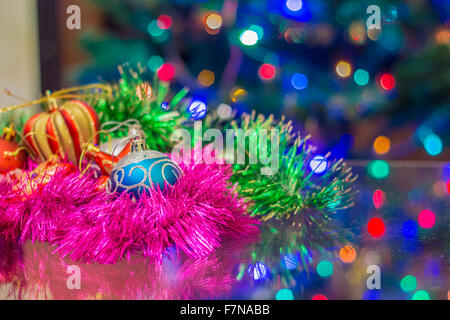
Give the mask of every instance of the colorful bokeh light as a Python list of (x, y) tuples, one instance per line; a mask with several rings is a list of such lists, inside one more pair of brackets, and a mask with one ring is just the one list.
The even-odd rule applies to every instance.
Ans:
[(343, 247), (342, 247), (339, 252), (339, 257), (343, 263), (351, 263), (355, 260), (357, 255), (356, 251), (352, 246), (348, 245), (347, 245)]
[(290, 290), (285, 288), (280, 290), (276, 293), (276, 300), (293, 300), (294, 298), (293, 292)]
[(258, 76), (259, 76), (261, 80), (270, 80), (274, 78), (276, 74), (276, 67), (268, 63), (263, 63), (258, 70)]
[(291, 11), (296, 12), (301, 10), (303, 6), (303, 1), (301, 0), (286, 0), (286, 5), (287, 9)]
[(234, 87), (230, 92), (230, 97), (233, 102), (235, 102), (242, 101), (247, 95), (248, 94), (246, 90), (240, 87)]
[(321, 294), (317, 294), (313, 296), (312, 299), (313, 300), (328, 300), (328, 299), (325, 295)]
[(206, 31), (211, 34), (216, 34), (220, 29), (222, 25), (222, 16), (217, 13), (211, 12), (206, 14), (206, 16), (204, 20)]
[(336, 72), (340, 77), (345, 78), (349, 77), (351, 73), (352, 68), (349, 62), (342, 60), (336, 64), (336, 69), (335, 67)]
[(366, 28), (362, 22), (358, 21), (351, 23), (349, 30), (349, 36), (351, 41), (355, 44), (361, 45), (362, 43), (363, 45), (366, 40)]
[(415, 277), (412, 275), (407, 275), (400, 281), (400, 285), (401, 289), (405, 292), (411, 292), (417, 289), (417, 282), (416, 277)]
[(430, 300), (430, 297), (428, 292), (424, 290), (420, 290), (416, 292), (415, 292), (412, 298), (414, 300)]
[(325, 278), (330, 277), (333, 273), (333, 264), (330, 262), (326, 260), (320, 261), (316, 268), (317, 273), (323, 278)]
[(298, 90), (302, 90), (306, 88), (308, 85), (308, 79), (305, 74), (300, 73), (296, 73), (292, 76), (291, 81), (291, 83), (294, 88)]
[(187, 110), (191, 115), (191, 118), (197, 120), (201, 119), (206, 115), (207, 107), (206, 103), (200, 100), (194, 100), (189, 106)]
[(387, 73), (380, 75), (379, 81), (380, 85), (383, 89), (388, 91), (393, 89), (395, 86), (395, 80), (394, 76), (388, 73)]
[(287, 254), (283, 256), (283, 261), (286, 268), (286, 269), (291, 270), (296, 269), (298, 265), (298, 259), (296, 255), (292, 254)]
[(417, 223), (413, 220), (408, 220), (404, 222), (402, 226), (402, 232), (403, 236), (407, 239), (414, 239), (417, 235), (418, 231), (418, 227)]
[(423, 142), (425, 150), (429, 155), (434, 156), (438, 155), (442, 152), (443, 146), (442, 139), (441, 141), (440, 137), (434, 134), (430, 134), (425, 137), (425, 138)]
[(447, 186), (446, 182), (439, 180), (440, 181), (436, 181), (433, 186), (433, 191), (435, 195), (439, 197), (443, 197), (447, 195), (448, 194), (447, 190)]
[(368, 172), (370, 176), (376, 179), (382, 179), (386, 178), (389, 174), (390, 170), (389, 164), (386, 161), (382, 160), (374, 160), (368, 163)]
[(390, 139), (388, 137), (384, 136), (378, 136), (375, 140), (373, 146), (374, 151), (378, 154), (385, 154), (388, 152), (389, 152), (391, 145)]
[(367, 85), (369, 81), (369, 73), (365, 70), (361, 69), (357, 69), (354, 74), (354, 79), (355, 83), (361, 86)]
[(372, 200), (375, 207), (377, 209), (381, 208), (385, 204), (386, 198), (386, 197), (385, 193), (381, 190), (375, 190), (372, 197)]
[(258, 41), (258, 35), (255, 31), (251, 30), (244, 30), (240, 35), (240, 40), (243, 45), (247, 46), (251, 46), (255, 45)]
[(370, 235), (375, 238), (379, 238), (383, 236), (385, 233), (385, 229), (386, 231), (385, 225), (382, 219), (377, 217), (370, 219), (370, 221), (368, 223), (367, 228)]
[(316, 155), (310, 162), (310, 167), (312, 171), (316, 174), (320, 174), (324, 172), (327, 168), (327, 161), (325, 157), (320, 155)]
[(255, 280), (261, 280), (267, 277), (269, 273), (269, 270), (265, 264), (261, 262), (256, 262), (255, 264), (251, 264), (247, 270), (250, 276)]
[(215, 73), (209, 70), (205, 69), (201, 71), (197, 77), (197, 80), (201, 86), (205, 87), (209, 87), (210, 86), (214, 83), (215, 79)]
[(155, 37), (159, 37), (160, 36), (164, 33), (164, 29), (160, 28), (157, 20), (154, 20), (150, 22), (147, 28), (147, 30), (151, 36)]
[(147, 65), (151, 71), (156, 72), (164, 63), (164, 59), (161, 57), (157, 55), (154, 55), (148, 60)]
[(158, 69), (157, 74), (160, 80), (165, 81), (171, 81), (175, 75), (175, 67), (172, 65), (168, 63), (165, 63)]
[(428, 229), (433, 227), (435, 223), (435, 219), (436, 219), (434, 212), (430, 211), (432, 210), (424, 209), (426, 210), (422, 210), (419, 214), (418, 219), (419, 226), (425, 229)]
[(172, 19), (170, 16), (163, 14), (164, 15), (160, 15), (157, 19), (157, 26), (161, 29), (165, 30), (170, 28), (172, 24)]

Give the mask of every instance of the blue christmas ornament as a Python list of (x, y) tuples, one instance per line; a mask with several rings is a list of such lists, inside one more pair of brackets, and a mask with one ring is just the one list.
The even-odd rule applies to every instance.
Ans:
[(166, 155), (157, 151), (148, 150), (144, 140), (140, 138), (136, 138), (132, 143), (130, 154), (121, 159), (115, 166), (110, 176), (108, 183), (108, 192), (120, 194), (125, 191), (138, 200), (144, 191), (150, 195), (152, 190), (158, 188), (163, 191), (177, 182), (182, 175), (182, 171), (177, 164)]

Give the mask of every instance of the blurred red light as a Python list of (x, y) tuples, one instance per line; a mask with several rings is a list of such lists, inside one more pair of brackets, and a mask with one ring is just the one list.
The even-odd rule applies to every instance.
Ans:
[(261, 65), (258, 71), (258, 73), (261, 79), (266, 80), (270, 80), (274, 78), (276, 73), (276, 67), (270, 64), (266, 63)]
[(380, 78), (380, 83), (381, 87), (385, 90), (392, 90), (395, 86), (395, 79), (391, 74), (385, 73)]
[(385, 232), (385, 226), (383, 220), (379, 218), (372, 218), (367, 225), (368, 231), (374, 238), (378, 238), (383, 236)]
[(373, 203), (375, 207), (375, 208), (379, 209), (380, 208), (384, 205), (386, 197), (384, 192), (381, 190), (375, 190), (373, 194)]
[(170, 16), (163, 14), (157, 18), (157, 24), (160, 29), (168, 29), (171, 27), (172, 23), (172, 19)]
[(168, 63), (164, 63), (158, 70), (157, 74), (161, 81), (170, 81), (175, 75), (175, 67), (172, 65)]

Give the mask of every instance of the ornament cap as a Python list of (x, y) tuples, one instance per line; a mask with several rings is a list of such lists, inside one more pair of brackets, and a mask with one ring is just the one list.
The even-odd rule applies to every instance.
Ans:
[(131, 153), (143, 151), (148, 150), (147, 144), (146, 143), (142, 136), (138, 135), (133, 140), (131, 146)]
[(46, 92), (46, 95), (48, 103), (48, 111), (51, 112), (57, 109), (58, 107), (58, 103), (56, 98), (52, 97), (51, 93), (48, 89)]

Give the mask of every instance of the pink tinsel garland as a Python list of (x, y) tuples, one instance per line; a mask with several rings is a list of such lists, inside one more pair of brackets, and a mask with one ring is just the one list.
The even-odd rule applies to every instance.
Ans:
[(231, 167), (224, 165), (195, 164), (189, 165), (179, 164), (185, 174), (167, 193), (156, 191), (150, 196), (145, 195), (135, 204), (126, 193), (118, 197), (97, 189), (97, 181), (91, 173), (80, 176), (79, 171), (68, 175), (57, 172), (44, 187), (25, 198), (19, 191), (13, 192), (11, 183), (6, 181), (0, 182), (0, 233), (8, 240), (18, 240), (22, 244), (28, 240), (35, 241), (48, 241), (62, 255), (83, 262), (114, 263), (123, 256), (129, 259), (133, 253), (139, 252), (160, 262), (169, 247), (173, 246), (193, 258), (199, 258), (207, 255), (219, 247), (224, 236), (229, 235), (236, 236), (256, 230), (256, 221), (245, 215), (247, 205), (239, 196), (228, 180), (231, 174)]

